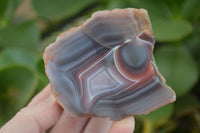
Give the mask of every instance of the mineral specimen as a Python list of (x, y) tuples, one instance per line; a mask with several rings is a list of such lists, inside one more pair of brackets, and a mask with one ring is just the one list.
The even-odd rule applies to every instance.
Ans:
[(117, 9), (110, 11), (99, 11), (94, 13), (91, 18), (80, 26), (72, 29), (60, 35), (54, 43), (47, 47), (44, 54), (44, 58), (46, 70), (54, 96), (63, 108), (69, 112), (74, 116), (83, 116), (108, 117), (115, 121), (131, 115), (135, 115), (146, 114), (164, 105), (175, 101), (175, 93), (170, 87), (166, 85), (164, 79), (159, 72), (157, 68), (152, 54), (155, 42), (152, 32), (151, 24), (146, 10), (142, 9), (126, 8), (128, 9)]

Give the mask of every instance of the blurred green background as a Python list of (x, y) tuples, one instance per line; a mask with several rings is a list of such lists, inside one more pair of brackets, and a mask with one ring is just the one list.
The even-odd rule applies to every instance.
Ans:
[(199, 77), (200, 71), (200, 0), (0, 0), (0, 127), (6, 122), (22, 107), (26, 105), (35, 94), (49, 83), (44, 71), (44, 64), (42, 58), (42, 54), (44, 49), (49, 43), (53, 42), (60, 33), (65, 31), (74, 26), (78, 26), (88, 18), (95, 11), (100, 10), (131, 7), (134, 8), (144, 8), (148, 10), (152, 24), (156, 42), (154, 53), (157, 64), (160, 71), (166, 79), (167, 83), (174, 89), (177, 95), (177, 100), (174, 104), (169, 104), (153, 112), (146, 116), (136, 116), (136, 126), (135, 133), (166, 133), (170, 132), (175, 133), (200, 133), (200, 82)]

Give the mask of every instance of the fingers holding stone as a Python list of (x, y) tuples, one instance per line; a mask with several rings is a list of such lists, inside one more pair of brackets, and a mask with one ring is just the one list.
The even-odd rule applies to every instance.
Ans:
[(112, 127), (111, 125), (110, 132), (108, 133), (133, 133), (135, 126), (135, 121), (133, 117), (128, 117), (119, 121), (113, 122)]
[(75, 117), (71, 116), (68, 112), (63, 112), (60, 118), (56, 124), (52, 129), (50, 132), (51, 133), (67, 133), (65, 132), (74, 133), (78, 133), (82, 132), (82, 131), (87, 124), (87, 123), (89, 120), (89, 118), (87, 117)]

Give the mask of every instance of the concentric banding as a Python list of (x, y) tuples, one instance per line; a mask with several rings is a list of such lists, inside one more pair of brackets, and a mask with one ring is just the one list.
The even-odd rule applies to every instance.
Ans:
[(147, 11), (142, 9), (127, 8), (129, 9), (117, 9), (110, 11), (100, 11), (93, 14), (92, 17), (80, 26), (72, 29), (60, 35), (55, 42), (46, 48), (43, 57), (45, 61), (45, 68), (54, 95), (62, 107), (73, 116), (84, 116), (107, 117), (111, 118), (113, 120), (118, 120), (131, 115), (145, 114), (157, 108), (175, 100), (175, 94), (171, 88), (165, 84), (165, 80), (161, 79), (162, 77), (156, 67), (152, 54), (155, 41), (152, 32), (150, 20)]
[[(130, 8), (129, 8), (125, 10), (119, 9), (111, 11), (99, 11), (93, 14), (91, 18), (86, 21), (82, 26), (85, 33), (92, 39), (99, 43), (101, 45), (108, 48), (112, 48), (118, 45), (119, 45), (123, 44), (126, 40), (133, 39), (142, 31), (147, 30), (151, 33), (151, 25), (146, 10), (141, 9), (135, 10), (135, 11)], [(138, 23), (138, 21), (142, 21), (142, 23)], [(132, 18), (135, 17), (135, 19)]]
[(154, 39), (152, 37), (154, 36), (149, 35), (145, 32), (142, 33), (142, 34), (137, 37), (136, 38), (136, 39), (128, 41), (117, 49), (114, 56), (116, 65), (119, 71), (126, 77), (135, 81), (139, 80), (144, 77), (145, 74), (149, 72), (147, 71), (151, 71), (152, 67), (150, 63), (151, 61), (152, 56), (153, 46)]

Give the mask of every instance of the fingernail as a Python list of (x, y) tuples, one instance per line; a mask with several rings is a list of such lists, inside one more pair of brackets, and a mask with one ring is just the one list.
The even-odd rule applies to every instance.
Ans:
[(53, 96), (51, 94), (45, 101), (45, 102), (50, 103), (54, 101), (55, 100)]
[(133, 122), (135, 122), (133, 117), (127, 117), (129, 118), (125, 118), (120, 121), (118, 121), (118, 124), (121, 125), (131, 125), (135, 123)]
[(135, 125), (135, 121), (133, 117), (130, 117), (123, 119), (120, 121), (116, 122), (116, 126), (123, 131), (127, 133), (132, 133), (134, 129)]

